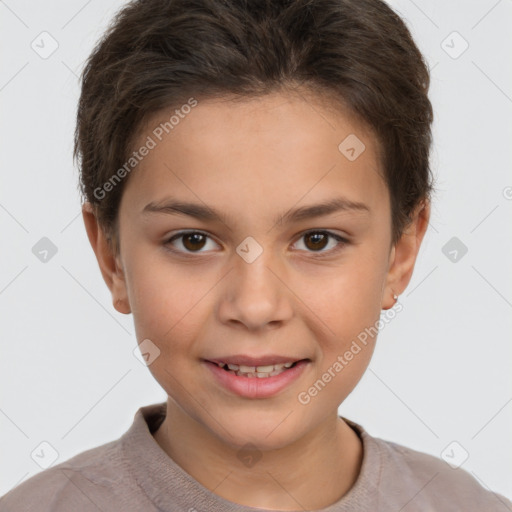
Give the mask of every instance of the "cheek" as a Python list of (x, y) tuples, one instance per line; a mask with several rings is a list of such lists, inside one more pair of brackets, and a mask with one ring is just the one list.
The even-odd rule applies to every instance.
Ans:
[(128, 263), (127, 281), (128, 293), (138, 341), (146, 338), (153, 339), (158, 345), (164, 345), (171, 339), (180, 341), (182, 337), (187, 338), (186, 329), (200, 309), (201, 298), (205, 296), (209, 288), (204, 280), (194, 278), (192, 273), (180, 271), (178, 266), (169, 264), (162, 256), (155, 257), (142, 254), (134, 254), (133, 258)]
[(368, 258), (359, 258), (339, 267), (321, 279), (317, 279), (305, 296), (309, 298), (307, 302), (329, 328), (327, 331), (338, 338), (356, 334), (353, 330), (362, 329), (378, 320), (381, 309), (381, 297), (384, 274), (381, 266)]
[(378, 333), (378, 323), (381, 311), (381, 293), (384, 274), (382, 265), (373, 258), (363, 256), (340, 267), (338, 272), (332, 272), (328, 278), (322, 281), (323, 285), (317, 294), (308, 296), (316, 298), (312, 308), (322, 321), (316, 323), (327, 327), (322, 329), (323, 335), (316, 333), (321, 350), (320, 359), (320, 378), (324, 377), (329, 383), (326, 387), (325, 400), (338, 400), (345, 397), (355, 387), (368, 365), (374, 349)]

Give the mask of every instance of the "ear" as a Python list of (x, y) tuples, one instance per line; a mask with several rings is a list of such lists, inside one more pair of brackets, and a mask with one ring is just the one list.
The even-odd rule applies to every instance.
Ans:
[(430, 215), (430, 201), (424, 201), (418, 205), (413, 214), (412, 219), (399, 240), (392, 248), (389, 260), (389, 266), (386, 281), (383, 287), (382, 304), (382, 309), (390, 309), (396, 301), (392, 298), (394, 294), (399, 295), (405, 290), (411, 279), (418, 253), (429, 223)]
[(82, 206), (82, 214), (89, 241), (95, 254), (104, 280), (111, 292), (114, 308), (121, 313), (127, 314), (131, 313), (124, 274), (120, 260), (114, 253), (112, 248), (103, 230), (99, 224), (95, 215), (93, 207), (90, 202), (85, 202)]

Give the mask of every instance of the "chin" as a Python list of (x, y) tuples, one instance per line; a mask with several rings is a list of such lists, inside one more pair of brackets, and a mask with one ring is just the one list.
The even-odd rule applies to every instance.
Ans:
[(233, 449), (238, 450), (248, 444), (254, 445), (260, 451), (275, 450), (288, 446), (305, 434), (305, 426), (298, 414), (292, 407), (287, 407), (271, 412), (263, 406), (258, 410), (250, 412), (239, 410), (222, 415), (225, 420), (221, 427), (216, 422), (210, 423), (210, 429), (214, 431), (216, 436), (221, 439), (223, 443), (230, 445)]

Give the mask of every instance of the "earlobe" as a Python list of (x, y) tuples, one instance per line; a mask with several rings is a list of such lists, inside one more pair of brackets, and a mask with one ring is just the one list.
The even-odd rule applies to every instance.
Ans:
[(120, 263), (114, 258), (115, 266), (115, 271), (113, 275), (113, 285), (111, 289), (113, 305), (118, 312), (125, 314), (130, 314), (131, 310), (128, 297), (124, 271)]
[(131, 310), (128, 302), (126, 298), (126, 300), (119, 298), (112, 301), (116, 310), (121, 313), (126, 314), (130, 314)]
[(388, 310), (394, 307), (398, 299), (398, 294), (397, 296), (391, 288), (390, 292), (391, 296), (391, 300), (388, 296), (389, 294), (390, 293), (386, 294), (386, 298), (383, 302), (381, 308), (383, 310)]
[(382, 302), (382, 309), (391, 309), (395, 303), (394, 297), (401, 294), (405, 290), (411, 279), (414, 268), (421, 244), (427, 229), (430, 216), (430, 204), (427, 200), (418, 205), (412, 217), (411, 221), (398, 241), (393, 247), (389, 259), (390, 263), (387, 274), (385, 283), (383, 287)]
[(108, 240), (96, 217), (93, 205), (86, 201), (82, 206), (82, 214), (88, 238), (97, 259), (103, 279), (111, 292), (114, 308), (121, 313), (126, 314), (131, 313), (123, 268), (113, 251), (112, 245)]

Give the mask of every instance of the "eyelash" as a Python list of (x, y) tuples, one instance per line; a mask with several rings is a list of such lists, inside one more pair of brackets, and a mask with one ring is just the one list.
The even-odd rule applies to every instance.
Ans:
[[(326, 230), (315, 229), (307, 231), (301, 234), (297, 241), (309, 234), (324, 234), (335, 239), (338, 243), (334, 248), (326, 251), (306, 251), (318, 258), (329, 256), (341, 250), (350, 243), (347, 239), (333, 232)], [(193, 230), (188, 231), (182, 231), (175, 234), (164, 242), (163, 244), (166, 250), (188, 257), (194, 257), (193, 254), (201, 254), (201, 251), (183, 251), (175, 249), (169, 246), (174, 240), (182, 238), (187, 235), (194, 234), (200, 234), (212, 239), (208, 234), (201, 231)]]

